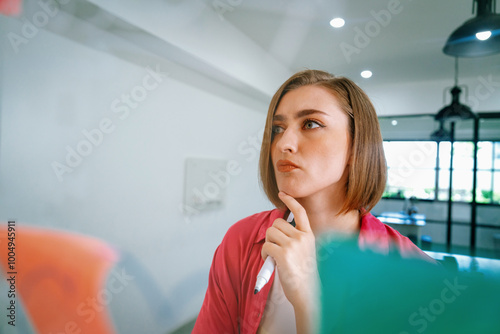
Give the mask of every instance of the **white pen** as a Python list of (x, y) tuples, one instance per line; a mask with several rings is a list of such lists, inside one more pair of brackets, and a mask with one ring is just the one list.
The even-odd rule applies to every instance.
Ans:
[[(256, 294), (268, 283), (273, 272), (275, 268), (275, 260), (270, 256), (268, 256), (265, 261), (262, 267), (257, 276), (257, 279), (254, 291), (254, 294)], [(290, 210), (290, 213), (287, 219), (287, 220), (291, 225), (295, 227), (294, 216), (292, 212)]]

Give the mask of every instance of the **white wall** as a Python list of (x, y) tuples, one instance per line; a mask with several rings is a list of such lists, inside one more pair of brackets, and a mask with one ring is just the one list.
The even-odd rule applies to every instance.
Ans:
[[(41, 31), (16, 53), (3, 38), (0, 140), (0, 222), (15, 218), (19, 225), (28, 224), (78, 232), (103, 239), (135, 259), (136, 275), (137, 279), (129, 290), (115, 299), (131, 303), (128, 308), (117, 303), (111, 303), (120, 332), (131, 332), (164, 333), (196, 315), (205, 292), (208, 271), (214, 251), (229, 226), (245, 216), (270, 208), (257, 185), (257, 149), (251, 148), (252, 137), (257, 135), (264, 122), (266, 107), (257, 108), (238, 92), (220, 88), (221, 94), (232, 94), (227, 97), (207, 93), (219, 85), (167, 61), (152, 57), (149, 63), (138, 66), (111, 55), (91, 49), (46, 31)], [(227, 187), (227, 201), (224, 208), (191, 216), (182, 214), (185, 157), (219, 158), (237, 161), (241, 168), (239, 174), (232, 177)], [(86, 139), (82, 132), (95, 130), (106, 118), (114, 131), (103, 135), (102, 142), (92, 146), (92, 152), (59, 179), (51, 165), (56, 161), (65, 165), (69, 147), (74, 150)], [(128, 117), (113, 112), (112, 101), (137, 89), (150, 74), (145, 66), (170, 74), (161, 77), (158, 87), (150, 91)], [(20, 31), (22, 22), (15, 19), (1, 17), (4, 31)], [(152, 311), (141, 298), (154, 296), (159, 309)], [(199, 79), (196, 84), (190, 85), (187, 78)], [(207, 83), (205, 91), (200, 83)], [(156, 81), (147, 79), (151, 86)]]

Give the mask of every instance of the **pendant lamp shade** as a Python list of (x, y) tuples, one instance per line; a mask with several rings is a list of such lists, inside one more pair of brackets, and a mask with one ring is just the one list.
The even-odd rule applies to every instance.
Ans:
[[(477, 16), (467, 21), (453, 32), (449, 37), (443, 49), (444, 54), (456, 57), (478, 57), (492, 55), (500, 52), (500, 14), (495, 14), (494, 9), (495, 5), (494, 0), (474, 0), (477, 4)], [(480, 36), (475, 35), (482, 32), (484, 36), (490, 36), (485, 38)]]
[(439, 129), (432, 133), (431, 136), (431, 140), (438, 141), (449, 141), (451, 138), (451, 133), (444, 128), (444, 120), (441, 120), (440, 122)]
[(448, 105), (444, 107), (436, 114), (435, 119), (437, 121), (443, 122), (450, 121), (455, 121), (468, 119), (472, 119), (476, 117), (475, 115), (469, 107), (465, 105), (460, 103), (460, 95), (462, 91), (458, 86), (454, 86), (451, 90), (452, 102)]

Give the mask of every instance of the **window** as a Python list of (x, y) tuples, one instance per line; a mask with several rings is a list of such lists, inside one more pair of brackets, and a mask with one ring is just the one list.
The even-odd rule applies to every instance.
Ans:
[(388, 180), (386, 190), (384, 194), (385, 197), (410, 197), (414, 196), (421, 199), (435, 199), (436, 165), (437, 143), (430, 141), (384, 141), (384, 147), (388, 168)]
[[(451, 146), (451, 142), (417, 141), (384, 141), (384, 147), (388, 168), (388, 180), (384, 194), (384, 198), (406, 198), (414, 196), (419, 199), (438, 200), (448, 200), (449, 193)], [(489, 203), (500, 204), (500, 142), (478, 141), (477, 167), (476, 202), (481, 203)], [(474, 143), (467, 141), (458, 141), (453, 144), (452, 200), (457, 201), (468, 202), (472, 201), (474, 151)]]
[(493, 203), (500, 204), (500, 142), (478, 142), (478, 161), (477, 166), (478, 170), (477, 193), (476, 191), (477, 202), (484, 203)]
[[(453, 176), (452, 199), (455, 201), (472, 202), (473, 173), (473, 163), (474, 147), (472, 142), (454, 142), (453, 147)], [(438, 188), (438, 200), (448, 200), (449, 191), (451, 142), (439, 142), (439, 166), (438, 175), (439, 181)]]

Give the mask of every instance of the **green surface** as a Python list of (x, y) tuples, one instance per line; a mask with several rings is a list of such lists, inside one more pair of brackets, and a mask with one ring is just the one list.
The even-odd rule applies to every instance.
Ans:
[(421, 333), (452, 333), (456, 334), (483, 333), (500, 333), (500, 281), (488, 279), (478, 273), (465, 273), (449, 270), (444, 267), (417, 260), (403, 260), (395, 254), (384, 256), (370, 252), (363, 252), (359, 250), (355, 241), (330, 241), (320, 246), (318, 259), (319, 271), (322, 283), (321, 308), (321, 333), (394, 333), (398, 334)]

